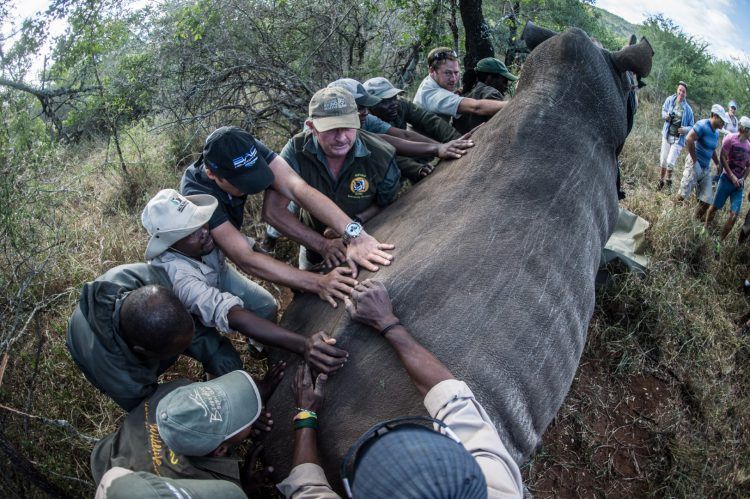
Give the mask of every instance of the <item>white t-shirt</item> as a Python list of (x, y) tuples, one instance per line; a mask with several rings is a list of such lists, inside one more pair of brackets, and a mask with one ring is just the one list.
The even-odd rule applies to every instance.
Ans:
[(458, 107), (463, 97), (449, 91), (441, 87), (429, 74), (421, 83), (412, 101), (427, 110), (438, 115), (444, 119), (449, 120), (453, 117), (459, 118)]

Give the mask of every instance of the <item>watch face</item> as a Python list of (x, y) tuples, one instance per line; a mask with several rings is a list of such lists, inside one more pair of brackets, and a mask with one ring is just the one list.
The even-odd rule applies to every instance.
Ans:
[(357, 237), (360, 233), (362, 229), (362, 227), (359, 223), (355, 222), (352, 222), (346, 226), (345, 231), (348, 236), (353, 237)]

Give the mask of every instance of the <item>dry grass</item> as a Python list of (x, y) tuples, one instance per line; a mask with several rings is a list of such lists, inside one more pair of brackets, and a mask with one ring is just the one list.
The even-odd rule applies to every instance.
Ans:
[[(672, 194), (655, 190), (659, 137), (656, 105), (643, 102), (636, 125), (623, 153), (623, 176), (628, 197), (623, 204), (652, 223), (646, 238), (653, 267), (645, 280), (618, 274), (612, 286), (599, 294), (587, 344), (573, 388), (535, 459), (525, 468), (527, 485), (538, 496), (748, 496), (750, 492), (750, 400), (747, 385), (750, 374), (750, 336), (738, 324), (748, 305), (737, 284), (748, 271), (748, 248), (735, 246), (737, 228), (716, 256), (715, 234), (704, 235), (692, 217), (693, 203), (675, 204)], [(130, 174), (125, 182), (100, 143), (60, 153), (59, 163), (69, 184), (65, 195), (65, 239), (46, 275), (44, 294), (65, 293), (63, 298), (42, 314), (24, 338), (13, 347), (0, 391), (0, 404), (29, 414), (68, 421), (82, 434), (99, 437), (114, 430), (123, 413), (85, 381), (70, 359), (64, 344), (66, 323), (82, 283), (117, 264), (140, 260), (147, 239), (139, 223), (140, 208), (157, 189), (176, 186), (181, 172), (173, 166), (189, 153), (182, 148), (186, 137), (153, 136), (136, 127), (124, 144)], [(92, 445), (73, 433), (0, 408), (0, 426), (5, 439), (60, 491), (73, 496), (92, 496), (93, 490), (87, 463)], [(0, 452), (0, 490), (4, 496), (39, 496), (44, 494)], [(184, 358), (166, 377), (200, 377), (200, 367)], [(259, 220), (258, 204), (251, 204), (247, 220)], [(265, 364), (248, 360), (251, 369), (262, 373)], [(250, 224), (250, 235), (260, 235), (261, 224)], [(283, 246), (285, 259), (294, 259), (294, 249)], [(277, 297), (281, 290), (270, 288)]]

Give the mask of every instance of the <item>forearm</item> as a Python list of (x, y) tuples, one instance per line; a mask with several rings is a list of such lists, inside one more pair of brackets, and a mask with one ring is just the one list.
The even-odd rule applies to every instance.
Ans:
[(435, 142), (430, 143), (422, 142), (414, 142), (409, 140), (405, 140), (395, 136), (385, 134), (381, 134), (377, 136), (394, 147), (399, 155), (413, 157), (433, 157), (437, 155), (439, 144)]
[(323, 194), (304, 182), (303, 184), (294, 189), (295, 200), (315, 218), (336, 231), (337, 233), (342, 234), (347, 225), (351, 222), (351, 218), (347, 215), (330, 199)]
[(265, 196), (262, 213), (262, 218), (276, 229), (287, 237), (298, 243), (303, 245), (319, 253), (323, 253), (326, 240), (323, 236), (304, 224), (292, 213), (286, 207), (289, 201), (276, 191), (268, 190)]
[(295, 431), (295, 441), (294, 446), (292, 467), (305, 463), (320, 464), (317, 449), (317, 430), (312, 428), (302, 428)]
[(305, 348), (305, 339), (302, 335), (294, 333), (283, 328), (270, 321), (262, 318), (241, 307), (233, 307), (227, 316), (230, 327), (244, 335), (265, 344), (285, 349), (299, 355), (303, 355)]
[(300, 270), (266, 255), (251, 251), (239, 259), (232, 259), (242, 271), (268, 281), (304, 291), (318, 293), (320, 289), (320, 277), (316, 274)]
[(387, 134), (393, 136), (414, 142), (436, 143), (438, 142), (423, 135), (413, 131), (400, 129), (392, 125)]
[(442, 381), (453, 378), (452, 374), (445, 365), (440, 362), (435, 356), (415, 340), (404, 326), (400, 325), (391, 329), (384, 335), (394, 349), (410, 377), (423, 397), (434, 386)]

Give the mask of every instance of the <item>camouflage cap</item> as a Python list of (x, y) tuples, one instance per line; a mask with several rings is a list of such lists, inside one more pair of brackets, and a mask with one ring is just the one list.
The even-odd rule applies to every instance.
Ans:
[(376, 77), (365, 81), (363, 85), (367, 92), (376, 97), (383, 99), (388, 99), (397, 95), (400, 93), (404, 92), (404, 90), (397, 88), (385, 77)]
[(485, 73), (498, 74), (512, 81), (518, 80), (518, 77), (509, 72), (505, 64), (501, 61), (492, 57), (488, 57), (479, 61), (475, 67), (476, 71)]
[(315, 128), (319, 133), (338, 128), (360, 128), (360, 123), (357, 106), (353, 95), (348, 91), (340, 87), (328, 87), (320, 90), (315, 93), (312, 98), (309, 105), (309, 115)]

